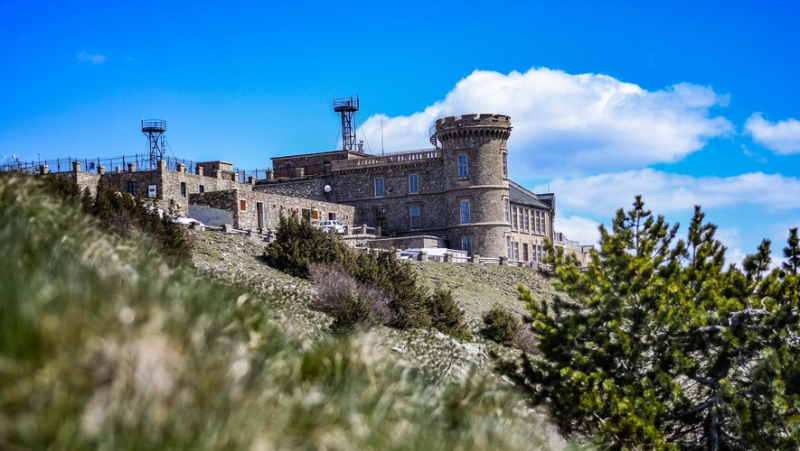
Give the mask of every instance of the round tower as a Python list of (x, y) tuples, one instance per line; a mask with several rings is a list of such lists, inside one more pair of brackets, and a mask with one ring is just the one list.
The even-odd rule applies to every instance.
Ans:
[(507, 143), (512, 128), (509, 116), (493, 114), (471, 114), (444, 118), (436, 120), (435, 138), (441, 143), (445, 188), (447, 192), (446, 201), (448, 239), (452, 248), (471, 248), (472, 254), (484, 257), (507, 257), (506, 236), (512, 229), (506, 218), (506, 210), (509, 201)]

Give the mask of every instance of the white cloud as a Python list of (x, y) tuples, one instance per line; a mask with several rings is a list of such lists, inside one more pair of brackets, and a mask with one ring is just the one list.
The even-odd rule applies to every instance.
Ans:
[(600, 234), (598, 229), (599, 223), (591, 219), (578, 216), (562, 217), (556, 215), (555, 222), (555, 230), (562, 233), (570, 240), (577, 241), (582, 244), (590, 244), (595, 245), (599, 242)]
[(638, 168), (661, 162), (674, 162), (703, 147), (710, 138), (726, 135), (733, 130), (732, 124), (722, 116), (711, 117), (710, 108), (727, 105), (727, 96), (717, 95), (712, 88), (683, 83), (658, 91), (648, 91), (635, 84), (625, 83), (607, 75), (591, 74), (575, 75), (545, 68), (533, 68), (524, 73), (512, 72), (507, 75), (489, 71), (476, 71), (458, 83), (445, 98), (412, 115), (393, 117), (374, 115), (365, 121), (361, 130), (370, 142), (380, 142), (381, 119), (386, 149), (392, 151), (428, 148), (429, 129), (437, 118), (472, 113), (497, 113), (511, 116), (514, 129), (509, 142), (512, 176), (519, 178), (543, 178), (555, 176), (578, 175)]
[(106, 55), (100, 54), (90, 54), (85, 50), (86, 49), (82, 50), (76, 55), (79, 61), (86, 63), (92, 64), (93, 65), (97, 65), (105, 63), (107, 59)]
[[(549, 184), (550, 189), (557, 194), (558, 204), (570, 211), (608, 217), (620, 207), (630, 208), (635, 195), (641, 194), (648, 208), (660, 214), (671, 212), (691, 210), (694, 205), (702, 205), (704, 209), (747, 204), (760, 206), (772, 210), (800, 209), (800, 179), (777, 174), (751, 173), (728, 177), (698, 177), (687, 175), (668, 173), (647, 168), (637, 170), (583, 177), (554, 179)], [(546, 186), (536, 186), (534, 192), (546, 191)]]
[(800, 154), (800, 121), (792, 118), (774, 123), (764, 119), (761, 113), (754, 113), (748, 119), (745, 124), (744, 128), (747, 134), (751, 135), (756, 142), (776, 153), (782, 155)]

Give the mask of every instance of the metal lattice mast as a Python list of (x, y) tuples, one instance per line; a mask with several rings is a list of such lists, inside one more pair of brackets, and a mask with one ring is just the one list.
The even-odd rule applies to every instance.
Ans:
[(157, 167), (159, 161), (164, 158), (165, 148), (165, 138), (164, 134), (166, 130), (166, 121), (158, 119), (141, 120), (142, 132), (148, 139), (149, 144), (150, 164), (151, 168)]
[(355, 131), (353, 128), (353, 119), (360, 106), (358, 95), (354, 99), (352, 96), (348, 98), (335, 99), (333, 103), (335, 112), (341, 117), (342, 137), (342, 150), (356, 151), (356, 140)]

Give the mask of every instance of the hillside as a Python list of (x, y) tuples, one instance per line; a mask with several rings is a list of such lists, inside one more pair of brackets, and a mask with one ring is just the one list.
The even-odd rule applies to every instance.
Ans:
[[(441, 285), (451, 289), (456, 299), (465, 311), (465, 318), (474, 336), (473, 343), (462, 343), (435, 331), (423, 330), (402, 330), (380, 327), (372, 329), (383, 345), (401, 355), (405, 362), (415, 366), (420, 365), (432, 372), (465, 374), (475, 367), (487, 372), (491, 367), (490, 352), (513, 358), (518, 352), (483, 339), (477, 333), (482, 325), (482, 315), (498, 304), (521, 315), (526, 313), (525, 304), (517, 299), (517, 284), (523, 283), (542, 299), (549, 301), (555, 293), (545, 277), (529, 268), (507, 267), (484, 265), (410, 262), (417, 270), (423, 282), (430, 287)], [(290, 276), (267, 266), (262, 259), (265, 243), (245, 235), (189, 231), (193, 243), (192, 264), (204, 274), (219, 282), (227, 284), (241, 284), (266, 295), (280, 294), (270, 304), (269, 314), (279, 317), (309, 340), (327, 335), (327, 328), (331, 321), (329, 317), (306, 307), (317, 289), (310, 282)]]
[[(528, 449), (548, 446), (545, 423), (509, 388), (471, 364), (481, 360), (488, 344), (459, 344), (425, 331), (411, 333), (381, 329), (337, 339), (324, 331), (327, 318), (304, 309), (302, 301), (314, 293), (309, 285), (270, 270), (258, 261), (261, 244), (210, 232), (197, 237), (193, 262), (202, 272), (169, 264), (150, 244), (109, 234), (75, 205), (67, 205), (41, 193), (30, 180), (0, 178), (0, 239), (7, 265), (0, 275), (0, 448), (17, 449), (164, 449)], [(455, 367), (468, 372), (469, 378), (447, 377), (460, 374)]]

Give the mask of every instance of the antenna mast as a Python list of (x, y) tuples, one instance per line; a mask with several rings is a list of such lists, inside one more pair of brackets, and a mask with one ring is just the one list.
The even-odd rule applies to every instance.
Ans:
[(156, 168), (159, 161), (163, 159), (165, 151), (165, 139), (164, 134), (166, 130), (166, 121), (159, 119), (149, 119), (141, 121), (142, 129), (142, 133), (148, 137), (150, 157), (150, 168)]
[[(356, 151), (356, 140), (355, 131), (353, 128), (353, 121), (355, 114), (359, 109), (359, 99), (357, 95), (355, 99), (352, 97), (336, 99), (333, 101), (334, 111), (341, 117), (342, 129), (342, 150)], [(360, 151), (363, 153), (363, 149)]]

